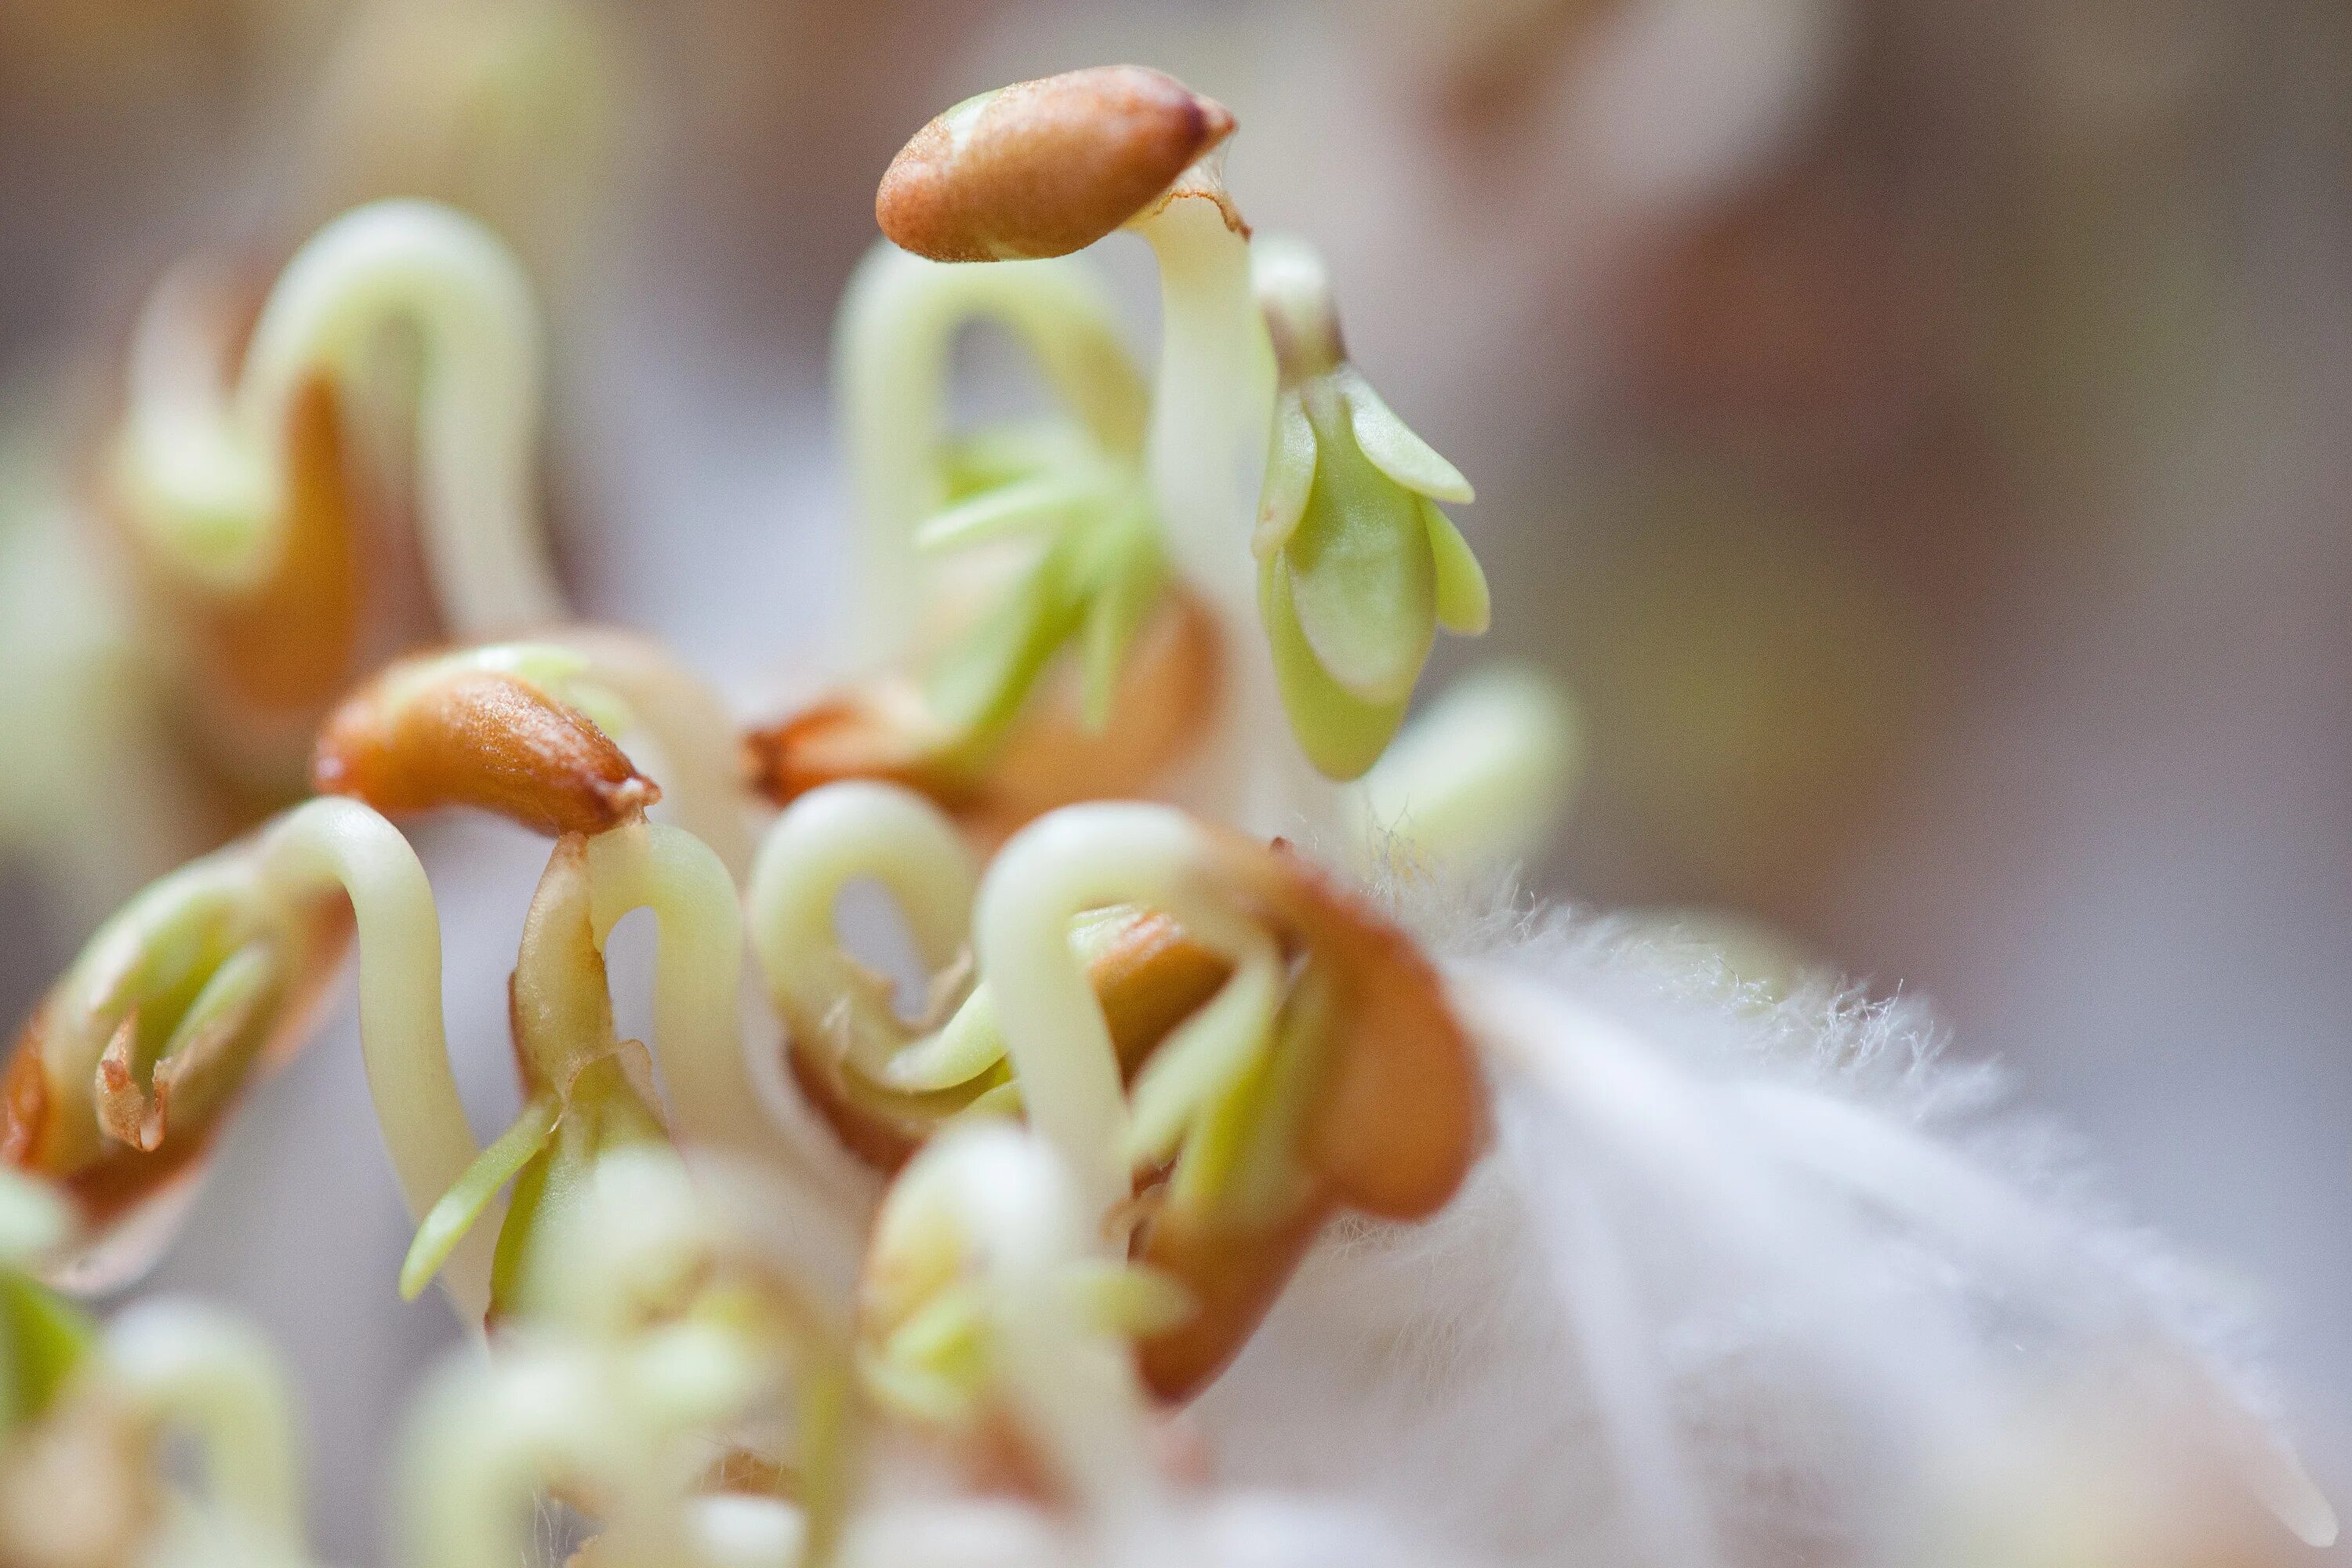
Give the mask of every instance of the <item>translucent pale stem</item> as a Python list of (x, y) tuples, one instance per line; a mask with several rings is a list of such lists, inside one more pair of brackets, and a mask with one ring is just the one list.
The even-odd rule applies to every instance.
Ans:
[[(340, 884), (350, 896), (357, 923), (362, 1047), (369, 1085), (389, 1154), (413, 1218), (421, 1220), (479, 1153), (451, 1071), (444, 1027), (440, 935), (430, 884), (410, 845), (383, 816), (355, 800), (319, 799), (293, 810), (267, 830), (263, 850), (266, 877), (307, 885)], [(488, 1307), (491, 1249), (505, 1205), (496, 1202), (441, 1270), (440, 1280), (462, 1320), (478, 1322)]]
[(290, 1390), (268, 1346), (243, 1322), (196, 1302), (161, 1300), (133, 1304), (108, 1327), (104, 1345), (105, 1375), (148, 1416), (194, 1438), (211, 1494), (220, 1508), (291, 1562), (303, 1560), (302, 1507)]
[(423, 1399), (409, 1441), (403, 1521), (409, 1535), (404, 1559), (415, 1568), (507, 1568), (534, 1560), (532, 1542), (541, 1490), (555, 1477), (606, 1478), (622, 1469), (632, 1447), (620, 1430), (622, 1414), (572, 1358), (519, 1355), (486, 1365), (471, 1359), (448, 1368)]
[(860, 515), (855, 623), (859, 660), (871, 664), (901, 655), (917, 632), (919, 561), (912, 542), (915, 526), (942, 508), (947, 496), (939, 454), (946, 423), (951, 352), (958, 331), (977, 320), (995, 320), (1028, 345), (1055, 391), (1111, 451), (1133, 450), (1141, 414), (1141, 388), (1129, 366), (1110, 305), (1084, 264), (1072, 259), (954, 265), (929, 262), (883, 242), (862, 262), (845, 297), (835, 336), (835, 402)]
[(1030, 1134), (999, 1123), (955, 1130), (933, 1145), (907, 1174), (920, 1189), (907, 1195), (917, 1206), (947, 1215), (977, 1256), (990, 1305), (990, 1338), (999, 1359), (1003, 1394), (1059, 1478), (1094, 1523), (1127, 1521), (1160, 1500), (1150, 1451), (1147, 1408), (1127, 1345), (1089, 1329), (1076, 1308), (1071, 1268), (1098, 1252), (1099, 1226), (1049, 1146)]
[(1255, 512), (1251, 468), (1263, 458), (1274, 404), (1275, 371), (1272, 353), (1252, 286), (1248, 239), (1230, 227), (1223, 205), (1204, 196), (1177, 196), (1135, 226), (1154, 250), (1161, 279), (1162, 329), (1147, 454), (1150, 481), (1171, 533), (1171, 551), (1188, 575), (1234, 626), (1248, 626), (1255, 618), (1254, 560), (1247, 546)]
[(873, 877), (896, 899), (923, 962), (936, 973), (954, 961), (964, 945), (977, 879), (971, 857), (956, 827), (928, 799), (896, 785), (851, 781), (824, 786), (800, 798), (779, 817), (760, 847), (749, 889), (753, 946), (771, 989), (790, 1016), (806, 1021), (824, 1017), (842, 997), (856, 994), (862, 971), (842, 948), (835, 916), (841, 893), (853, 879)]
[[(362, 206), (325, 226), (296, 254), (264, 305), (232, 405), (191, 387), (191, 346), (163, 329), (142, 329), (128, 451), (131, 479), (173, 526), (151, 528), (152, 542), (191, 572), (220, 584), (258, 576), (273, 557), (289, 465), (282, 449), (295, 397), (320, 374), (349, 385), (387, 327), (405, 323), (420, 339), (419, 488), (425, 556), (444, 619), (459, 637), (478, 637), (561, 618), (564, 607), (540, 533), (534, 479), (541, 423), (541, 329), (531, 291), (517, 260), (478, 223), (435, 204), (401, 200)], [(159, 298), (157, 317), (175, 303)]]
[(1252, 285), (1249, 241), (1229, 225), (1224, 203), (1198, 193), (1177, 195), (1132, 226), (1153, 247), (1162, 285), (1162, 331), (1147, 453), (1148, 472), (1176, 563), (1213, 607), (1226, 651), (1224, 706), (1214, 742), (1178, 793), (1203, 814), (1265, 833), (1313, 834), (1336, 821), (1337, 793), (1307, 764), (1289, 737), (1258, 626), (1251, 536), (1259, 474), (1271, 426), (1276, 379), (1273, 353)]
[(655, 1045), (676, 1128), (688, 1139), (757, 1152), (775, 1152), (779, 1135), (762, 1113), (745, 1063), (740, 1022), (742, 920), (732, 880), (713, 850), (681, 827), (639, 823), (598, 836), (588, 846), (593, 935), (601, 948), (620, 919), (636, 908), (651, 909), (658, 924), (654, 992)]
[(1065, 808), (1037, 820), (1006, 843), (982, 881), (973, 915), (973, 942), (982, 977), (992, 994), (1030, 1124), (1066, 1162), (1087, 1212), (1099, 1219), (1130, 1196), (1129, 1110), (1108, 1025), (1069, 936), (1072, 920), (1087, 910), (1119, 903), (1139, 903), (1183, 921), (1186, 909), (1202, 901), (1210, 846), (1189, 817), (1171, 807), (1119, 802)]

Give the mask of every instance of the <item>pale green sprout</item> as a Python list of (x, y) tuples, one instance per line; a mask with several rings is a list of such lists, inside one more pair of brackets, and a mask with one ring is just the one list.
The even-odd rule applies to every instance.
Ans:
[[(1124, 228), (1152, 247), (1161, 286), (1161, 331), (1144, 468), (1174, 564), (1213, 615), (1222, 648), (1244, 647), (1255, 605), (1251, 572), (1240, 541), (1249, 523), (1251, 484), (1275, 395), (1275, 363), (1252, 289), (1249, 230), (1223, 183), (1223, 142), (1234, 125), (1228, 110), (1159, 73), (1116, 66), (1076, 72), (976, 97), (950, 110), (908, 144), (885, 177), (877, 207), (887, 234), (972, 272), (995, 272), (1016, 263), (982, 258), (1063, 256)], [(1332, 797), (1282, 750), (1263, 745), (1278, 705), (1268, 673), (1254, 660), (1232, 659), (1213, 738), (1172, 788), (1210, 816), (1272, 834), (1331, 821)], [(1163, 172), (1155, 158), (1176, 141), (1196, 151), (1170, 184), (1132, 206), (1136, 178)]]
[(978, 766), (1005, 734), (1052, 658), (1076, 637), (1082, 651), (1084, 724), (1097, 733), (1109, 722), (1120, 668), (1167, 582), (1167, 568), (1150, 498), (1131, 463), (1077, 449), (1020, 471), (933, 516), (917, 533), (918, 549), (930, 555), (1020, 538), (1034, 543), (1036, 557), (971, 628), (931, 661), (923, 684), (927, 705), (942, 728), (948, 757)]
[[(301, 952), (299, 904), (277, 895), (248, 844), (228, 847), (150, 883), (95, 932), (50, 998), (37, 1041), (51, 1102), (40, 1163), (51, 1173), (68, 1174), (102, 1157), (112, 1141), (152, 1151), (163, 1131), (152, 1103), (163, 1084), (173, 1082), (173, 1116), (201, 1122), (236, 1084), (268, 1028), (268, 1011), (293, 979), (285, 963)], [(130, 1072), (131, 1083), (110, 1089), (109, 1064)]]
[[(1228, 1090), (1268, 1048), (1286, 973), (1269, 933), (1228, 911), (1215, 894), (1217, 847), (1193, 819), (1175, 808), (1138, 803), (1099, 803), (1065, 808), (1039, 818), (1005, 844), (981, 883), (972, 915), (973, 947), (1000, 1025), (1030, 1124), (1066, 1163), (1081, 1202), (1097, 1217), (1114, 1214), (1130, 1193), (1135, 1164), (1162, 1150), (1171, 1130)], [(1223, 991), (1157, 1051), (1129, 1105), (1108, 1023), (1069, 932), (1087, 910), (1133, 904), (1162, 912), (1235, 964)]]
[(394, 199), (357, 208), (322, 227), (296, 255), (268, 295), (234, 390), (221, 387), (215, 346), (190, 341), (185, 285), (158, 290), (133, 341), (129, 417), (114, 460), (132, 526), (154, 561), (213, 593), (236, 593), (267, 578), (285, 539), (290, 410), (307, 382), (322, 374), (347, 390), (358, 384), (390, 327), (413, 328), (422, 351), (418, 416), (420, 513), (432, 583), (445, 619), (458, 635), (481, 635), (562, 618), (564, 606), (541, 541), (533, 479), (541, 418), (541, 327), (530, 286), (514, 257), (479, 223), (432, 203)]
[[(1060, 258), (977, 267), (930, 262), (885, 242), (877, 245), (855, 273), (835, 331), (835, 401), (860, 512), (855, 634), (861, 660), (877, 664), (902, 657), (919, 635), (918, 528), (952, 505), (1011, 487), (1065, 479), (1068, 458), (1081, 474), (1138, 459), (1146, 416), (1146, 395), (1108, 300), (1084, 263)], [(997, 428), (959, 444), (947, 432), (950, 360), (959, 332), (979, 320), (1007, 327), (1031, 353), (1067, 416), (1043, 429)]]
[[(921, 689), (933, 760), (953, 770), (984, 768), (1053, 659), (1075, 640), (1082, 649), (1084, 724), (1097, 733), (1108, 724), (1122, 662), (1160, 597), (1168, 572), (1141, 466), (1146, 394), (1108, 302), (1085, 264), (1066, 258), (982, 267), (939, 264), (883, 243), (863, 263), (845, 300), (836, 337), (836, 397), (862, 511), (857, 636), (870, 662), (903, 658), (919, 645), (924, 559), (1018, 541), (1034, 555), (949, 644), (924, 651)], [(945, 431), (950, 353), (960, 331), (981, 319), (1002, 322), (1028, 348), (1062, 406), (1045, 420), (992, 426), (956, 439)]]
[[(691, 1181), (673, 1152), (655, 1145), (614, 1152), (596, 1164), (582, 1199), (551, 1226), (523, 1328), (502, 1335), (491, 1361), (465, 1356), (444, 1370), (420, 1403), (404, 1448), (405, 1560), (436, 1568), (509, 1563), (526, 1557), (539, 1496), (557, 1484), (590, 1500), (602, 1521), (597, 1561), (648, 1568), (813, 1568), (829, 1560), (846, 1503), (851, 1456), (847, 1296), (856, 1245), (824, 1199), (757, 1165), (725, 1165)], [(788, 1384), (794, 1394), (801, 1500), (698, 1495), (709, 1462), (729, 1442), (752, 1440)], [(776, 1212), (791, 1216), (792, 1237), (781, 1246), (761, 1226)]]
[(1298, 242), (1267, 240), (1257, 247), (1255, 281), (1282, 377), (1253, 550), (1258, 563), (1258, 602), (1284, 702), (1295, 732), (1315, 765), (1332, 778), (1351, 779), (1364, 774), (1397, 731), (1440, 625), (1463, 636), (1484, 633), (1491, 614), (1487, 584), (1475, 557), (1438, 501), (1468, 503), (1474, 492), (1461, 473), (1399, 420), (1346, 357), (1328, 275), (1315, 252)]
[[(981, 878), (953, 823), (926, 798), (898, 786), (861, 782), (827, 785), (793, 803), (772, 827), (755, 866), (751, 892), (752, 940), (782, 1012), (796, 1029), (814, 1031), (874, 1084), (912, 1095), (988, 1084), (1005, 1068), (1010, 1080), (975, 1099), (967, 1115), (1023, 1111), (1066, 1162), (1096, 1215), (1110, 1215), (1131, 1191), (1134, 1175), (1168, 1159), (1189, 1127), (1255, 1066), (1269, 1045), (1288, 974), (1277, 943), (1263, 927), (1233, 910), (1213, 892), (1214, 847), (1192, 820), (1172, 807), (1095, 804), (1052, 811), (1013, 837)], [(1086, 965), (1112, 933), (1115, 916), (1140, 908), (1160, 911), (1234, 967), (1215, 995), (1160, 1043), (1129, 1094)], [(934, 984), (932, 1019), (918, 1028), (898, 1016), (888, 983), (844, 952), (835, 921), (841, 892), (857, 879), (873, 878), (895, 897)], [(976, 955), (979, 983), (971, 986), (967, 952)]]
[(194, 1438), (205, 1481), (201, 1494), (173, 1496), (144, 1561), (164, 1568), (236, 1563), (257, 1568), (296, 1568), (311, 1561), (305, 1541), (292, 1392), (269, 1347), (242, 1321), (194, 1301), (154, 1300), (130, 1307), (108, 1327), (97, 1353), (97, 1374), (136, 1419)]
[[(266, 875), (297, 888), (341, 884), (355, 912), (360, 959), (359, 1001), (362, 1059), (388, 1153), (413, 1216), (423, 1219), (479, 1155), (451, 1069), (443, 1015), (440, 928), (429, 880), (406, 839), (376, 812), (357, 801), (327, 797), (293, 809), (263, 830), (260, 840)], [(479, 1232), (457, 1244), (439, 1278), (460, 1318), (478, 1321), (489, 1302), (490, 1237)]]
[(1369, 866), (1402, 872), (1427, 870), (1455, 878), (1475, 879), (1521, 865), (1541, 852), (1571, 800), (1584, 759), (1582, 716), (1559, 683), (1532, 665), (1501, 664), (1476, 669), (1451, 685), (1410, 721), (1365, 776), (1359, 798), (1361, 857)]
[(1165, 1329), (1184, 1315), (1184, 1294), (1158, 1275), (1103, 1256), (1100, 1223), (1045, 1141), (1003, 1123), (976, 1123), (949, 1131), (920, 1151), (894, 1183), (875, 1226), (864, 1304), (867, 1315), (860, 1370), (879, 1398), (919, 1418), (961, 1425), (985, 1405), (1005, 1411), (1077, 1507), (1094, 1524), (1126, 1525), (1166, 1507), (1168, 1500), (1151, 1453), (1150, 1405), (1134, 1366), (1132, 1339)]
[[(654, 911), (657, 933), (654, 989), (655, 1047), (676, 1137), (769, 1159), (799, 1160), (770, 1119), (744, 1060), (740, 1006), (742, 921), (731, 880), (713, 852), (684, 829), (635, 822), (586, 839), (584, 884), (569, 896), (583, 899), (587, 935), (599, 956), (622, 917), (641, 907)], [(403, 1294), (415, 1297), (488, 1216), (495, 1234), (505, 1221), (495, 1194), (549, 1149), (563, 1118), (569, 1084), (595, 1063), (585, 1060), (546, 1064), (543, 1083), (506, 1131), (448, 1182), (425, 1211), (401, 1277)], [(562, 995), (576, 988), (555, 977), (540, 988), (582, 1016), (576, 1047), (600, 1058), (613, 1056), (609, 1004), (604, 996)], [(556, 963), (527, 948), (517, 969)], [(662, 1128), (656, 1122), (642, 1136), (658, 1138)]]

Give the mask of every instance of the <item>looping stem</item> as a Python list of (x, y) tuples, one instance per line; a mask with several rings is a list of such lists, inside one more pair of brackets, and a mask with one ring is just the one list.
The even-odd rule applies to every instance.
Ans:
[[(837, 902), (849, 882), (866, 876), (877, 879), (898, 903), (922, 961), (935, 973), (954, 964), (964, 947), (978, 875), (960, 833), (936, 806), (914, 792), (891, 784), (850, 781), (814, 790), (783, 813), (761, 846), (749, 891), (754, 950), (782, 1009), (803, 1028), (829, 1016), (843, 999), (859, 997), (864, 971), (843, 951), (835, 921)], [(848, 1050), (867, 1070), (877, 1073), (907, 1032), (895, 1017), (864, 1014), (852, 1001)]]
[(950, 353), (958, 330), (977, 320), (993, 320), (1012, 331), (1031, 352), (1057, 395), (1108, 451), (1131, 454), (1140, 447), (1145, 397), (1108, 300), (1084, 263), (1063, 258), (972, 265), (941, 264), (916, 257), (887, 243), (877, 245), (857, 269), (845, 298), (835, 332), (835, 400), (862, 517), (856, 623), (861, 659), (877, 663), (899, 654), (915, 636), (917, 605), (910, 586), (920, 578), (913, 530), (945, 504), (948, 490), (940, 464)]
[(775, 1152), (780, 1134), (762, 1114), (745, 1064), (740, 1026), (741, 918), (732, 880), (714, 852), (689, 832), (667, 825), (636, 823), (597, 836), (587, 842), (593, 939), (601, 949), (621, 918), (639, 907), (653, 910), (658, 927), (654, 997), (656, 1048), (676, 1130), (688, 1139), (756, 1152)]
[(486, 228), (453, 210), (423, 201), (390, 200), (358, 208), (325, 226), (298, 252), (268, 295), (233, 397), (201, 383), (173, 318), (187, 301), (161, 294), (142, 327), (124, 460), (147, 542), (178, 570), (228, 589), (265, 574), (285, 537), (290, 410), (306, 385), (321, 375), (349, 384), (388, 325), (409, 324), (421, 338), (421, 515), (427, 563), (443, 616), (458, 637), (480, 637), (562, 618), (564, 605), (540, 534), (533, 483), (541, 421), (541, 327), (530, 286), (518, 262)]
[(1110, 1215), (1131, 1194), (1129, 1113), (1109, 1026), (1069, 937), (1071, 921), (1090, 909), (1131, 902), (1165, 914), (1246, 968), (1257, 956), (1255, 943), (1209, 900), (1213, 848), (1192, 818), (1172, 807), (1134, 803), (1106, 803), (1066, 808), (1037, 820), (1003, 846), (980, 887), (973, 914), (973, 940), (981, 973), (993, 997), (1030, 1124), (1068, 1163), (1079, 1197), (1091, 1215)]
[(289, 1563), (305, 1560), (301, 1499), (291, 1391), (268, 1348), (245, 1323), (195, 1301), (157, 1300), (131, 1306), (106, 1330), (103, 1352), (105, 1375), (147, 1419), (186, 1431), (197, 1440), (210, 1489), (221, 1509), (253, 1534), (252, 1543)]
[[(450, 1068), (443, 1016), (440, 931), (430, 883), (407, 840), (376, 812), (354, 800), (325, 797), (297, 807), (263, 831), (264, 876), (307, 888), (338, 882), (351, 897), (358, 931), (362, 1047), (369, 1085), (387, 1149), (413, 1218), (421, 1221), (479, 1153)], [(499, 1205), (456, 1250), (439, 1277), (461, 1319), (478, 1322), (488, 1305), (492, 1243), (504, 1205)]]

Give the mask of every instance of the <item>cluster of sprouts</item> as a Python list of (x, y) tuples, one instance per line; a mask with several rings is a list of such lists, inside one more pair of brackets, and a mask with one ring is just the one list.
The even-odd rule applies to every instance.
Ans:
[[(1836, 1079), (1841, 1013), (1802, 1023), (1734, 988), (1640, 1000), (1623, 965), (1520, 926), (1494, 874), (1538, 846), (1571, 774), (1577, 737), (1559, 694), (1524, 669), (1488, 668), (1406, 718), (1436, 634), (1486, 629), (1488, 584), (1450, 514), (1472, 488), (1384, 402), (1343, 347), (1330, 273), (1302, 242), (1254, 238), (1220, 177), (1234, 116), (1164, 74), (1118, 66), (1020, 84), (956, 105), (909, 141), (879, 187), (880, 244), (844, 304), (836, 378), (861, 540), (849, 618), (798, 710), (740, 716), (653, 641), (572, 620), (547, 556), (535, 484), (542, 336), (520, 265), (477, 222), (413, 200), (359, 207), (304, 244), (253, 313), (194, 270), (166, 280), (142, 320), (98, 506), (129, 552), (200, 735), (184, 765), (245, 787), (257, 816), (222, 847), (156, 880), (98, 930), (20, 1033), (0, 1106), (0, 1562), (34, 1567), (306, 1563), (290, 1401), (266, 1352), (208, 1310), (151, 1302), (98, 1327), (68, 1300), (122, 1289), (159, 1253), (252, 1084), (304, 1044), (348, 959), (382, 1140), (416, 1226), (384, 1289), (444, 1295), (472, 1341), (419, 1394), (393, 1488), (397, 1560), (424, 1568), (517, 1563), (557, 1503), (596, 1568), (823, 1568), (828, 1564), (1942, 1562), (1987, 1519), (2010, 1533), (1969, 1561), (2033, 1563), (2146, 1523), (1971, 1462), (2072, 1406), (2163, 1391), (2200, 1435), (2179, 1445), (2315, 1541), (2334, 1522), (2224, 1364), (1930, 1120)], [(450, 809), (489, 813), (551, 843), (508, 985), (518, 1116), (484, 1141), (460, 1105), (443, 1012), (440, 911), (411, 834)], [(1052, 412), (965, 432), (946, 416), (955, 339), (975, 320), (1003, 322), (1042, 368)], [(1163, 342), (1147, 375), (1081, 252), (1123, 229), (1150, 245), (1163, 290)], [(656, 922), (650, 1040), (621, 1037), (606, 943), (634, 910)], [(885, 893), (911, 952), (894, 968), (843, 912), (859, 887)], [(389, 442), (378, 356), (398, 325), (416, 356)], [(1766, 1481), (1808, 1500), (1803, 1528), (1741, 1506)], [(405, 529), (425, 567), (404, 600), (380, 544)], [(2278, 1543), (2224, 1510), (2198, 1518), (2236, 1551)], [(193, 1441), (198, 1486), (165, 1449)]]

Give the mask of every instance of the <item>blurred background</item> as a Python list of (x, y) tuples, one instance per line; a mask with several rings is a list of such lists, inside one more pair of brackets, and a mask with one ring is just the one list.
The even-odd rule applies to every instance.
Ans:
[[(1589, 773), (1539, 887), (1581, 905), (1683, 913), (1939, 1004), (1962, 1054), (2007, 1062), (2029, 1103), (2062, 1117), (2119, 1205), (2189, 1248), (2268, 1321), (2284, 1405), (2340, 1508), (2352, 1476), (2352, 8), (2339, 0), (0, 0), (0, 561), (75, 525), (140, 297), (176, 258), (227, 250), (272, 269), (306, 231), (352, 200), (411, 191), (464, 202), (518, 242), (547, 291), (554, 357), (556, 530), (574, 592), (592, 615), (655, 630), (747, 700), (818, 646), (845, 554), (846, 495), (830, 452), (824, 358), (833, 304), (873, 231), (872, 186), (901, 141), (941, 106), (1003, 81), (1122, 58), (1170, 68), (1237, 110), (1231, 183), (1258, 227), (1310, 234), (1332, 260), (1355, 355), (1401, 414), (1479, 484), (1463, 523), (1496, 585), (1496, 632), (1442, 658), (1521, 655), (1567, 680), (1585, 712)], [(247, 1304), (293, 1353), (310, 1398), (321, 1548), (345, 1562), (374, 1558), (383, 1456), (415, 1364), (454, 1334), (439, 1303), (390, 1304), (406, 1226), (376, 1149), (347, 1000), (339, 1028), (265, 1092), (161, 1278)], [(0, 1013), (19, 1017), (122, 888), (130, 828), (19, 792), (0, 876)], [(450, 931), (453, 1037), (488, 1121), (507, 1096), (501, 983), (541, 849), (497, 827), (449, 824), (426, 845)], [(22, 689), (36, 610), (0, 608), (0, 689)], [(1108, 248), (1150, 342), (1147, 259), (1124, 239)], [(78, 625), (103, 660), (116, 634), (98, 612)]]

